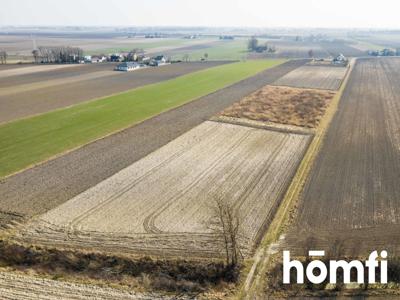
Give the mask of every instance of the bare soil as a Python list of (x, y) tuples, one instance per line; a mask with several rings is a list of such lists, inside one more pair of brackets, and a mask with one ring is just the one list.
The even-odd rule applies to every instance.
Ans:
[[(0, 273), (0, 298), (6, 300), (24, 299), (28, 300), (33, 299), (60, 300), (74, 299), (77, 300), (106, 300), (110, 299), (121, 300), (127, 300), (178, 299), (174, 296), (158, 295), (154, 293), (139, 293), (120, 290), (106, 287), (102, 287), (94, 285), (73, 283), (54, 280), (21, 274), (17, 272), (11, 272), (3, 269)], [(184, 297), (179, 299), (185, 299)]]
[(337, 90), (339, 89), (348, 69), (347, 67), (335, 66), (314, 66), (306, 65), (308, 66), (303, 66), (289, 73), (278, 80), (273, 84), (281, 86), (288, 86), (302, 88), (320, 89), (333, 90)]
[(17, 235), (16, 239), (28, 244), (32, 243), (41, 245), (102, 250), (106, 252), (141, 253), (153, 253), (163, 256), (170, 253), (181, 256), (219, 257), (223, 255), (219, 241), (207, 225), (211, 221), (214, 199), (223, 197), (240, 212), (243, 222), (241, 229), (246, 237), (241, 242), (242, 254), (248, 256), (268, 223), (272, 220), (275, 211), (305, 151), (311, 136), (283, 133), (217, 122), (207, 121), (154, 152), (83, 193), (25, 225)]
[(399, 127), (400, 113), (400, 58), (386, 58), (382, 59), (358, 59), (345, 90), (337, 112), (329, 129), (324, 143), (305, 188), (299, 208), (297, 220), (282, 244), (283, 249), (297, 251), (301, 256), (309, 248), (324, 250), (339, 249), (340, 254), (352, 256), (364, 256), (375, 250), (387, 250), (391, 257), (399, 256), (400, 246), (400, 187), (399, 183), (400, 169), (400, 132)]
[(324, 113), (327, 106), (334, 96), (335, 92), (317, 90), (270, 86), (266, 86), (261, 89), (247, 96), (239, 102), (226, 109), (220, 114), (221, 116), (248, 119), (258, 121), (270, 122), (312, 128), (316, 127)]

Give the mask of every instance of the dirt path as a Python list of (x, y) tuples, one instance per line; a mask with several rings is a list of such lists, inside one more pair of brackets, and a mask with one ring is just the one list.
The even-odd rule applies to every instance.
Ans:
[(21, 216), (30, 216), (43, 213), (59, 205), (100, 182), (179, 136), (208, 119), (228, 106), (267, 84), (273, 82), (297, 67), (303, 65), (305, 61), (291, 61), (273, 68), (269, 69), (243, 81), (177, 108), (161, 114), (130, 128), (90, 144), (51, 161), (8, 178), (0, 182), (0, 194), (2, 198), (0, 202), (0, 210), (4, 213), (0, 217), (4, 224)]
[[(222, 64), (228, 62), (207, 62), (203, 63), (183, 63), (173, 64), (157, 68), (148, 68), (132, 72), (120, 72), (112, 71), (112, 66), (109, 66), (110, 70), (105, 73), (104, 67), (90, 68), (93, 72), (80, 75), (71, 76), (66, 72), (63, 74), (59, 74), (60, 78), (44, 82), (29, 83), (7, 87), (3, 96), (0, 90), (0, 123), (8, 122), (16, 119), (46, 112), (59, 108), (65, 107), (96, 98), (103, 97), (145, 85), (159, 82)], [(90, 78), (96, 70), (102, 72), (100, 77)], [(61, 80), (65, 80), (64, 84), (60, 84)], [(77, 68), (70, 68), (71, 71)], [(36, 74), (42, 78), (44, 76)], [(83, 80), (78, 80), (80, 76)], [(48, 76), (51, 74), (42, 74)], [(17, 82), (18, 77), (15, 77)]]

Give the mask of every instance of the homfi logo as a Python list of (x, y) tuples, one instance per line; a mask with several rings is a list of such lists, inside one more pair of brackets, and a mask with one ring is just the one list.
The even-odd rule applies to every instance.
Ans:
[[(306, 266), (305, 273), (306, 277), (311, 283), (318, 284), (323, 283), (327, 278), (329, 269), (329, 283), (336, 284), (338, 270), (342, 270), (343, 274), (343, 284), (351, 283), (351, 271), (355, 269), (357, 281), (357, 283), (361, 284), (365, 283), (364, 278), (365, 270), (368, 269), (368, 283), (372, 284), (377, 282), (375, 277), (377, 268), (380, 272), (380, 283), (387, 284), (387, 251), (383, 250), (380, 254), (380, 261), (378, 262), (379, 255), (377, 251), (373, 251), (364, 265), (361, 261), (356, 260), (350, 261), (341, 260), (337, 261), (333, 260), (329, 260), (329, 264), (328, 266), (322, 261), (318, 259), (314, 259)], [(283, 284), (290, 284), (291, 270), (296, 271), (298, 285), (304, 283), (304, 266), (299, 260), (290, 260), (290, 251), (283, 251)], [(325, 257), (325, 251), (309, 251), (309, 256), (314, 258), (317, 257)]]

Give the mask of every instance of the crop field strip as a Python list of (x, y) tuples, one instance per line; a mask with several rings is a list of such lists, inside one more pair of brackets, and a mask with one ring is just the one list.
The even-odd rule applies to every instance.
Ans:
[(244, 79), (283, 62), (279, 60), (241, 62), (219, 66), (196, 72), (167, 81), (142, 87), (122, 93), (51, 112), (37, 116), (0, 125), (0, 176), (4, 176), (45, 160), (68, 150), (75, 148), (142, 121), (155, 115), (186, 103), (240, 81)]
[[(67, 77), (73, 77), (90, 73), (95, 72), (107, 71), (112, 70), (118, 64), (114, 63), (96, 63), (92, 64), (80, 64), (70, 65), (74, 67), (65, 68), (51, 69), (45, 71), (22, 74), (15, 76), (7, 76), (2, 78), (0, 82), (0, 88), (6, 88), (8, 87), (34, 83), (55, 79), (61, 79)], [(30, 64), (26, 66), (21, 65), (20, 68), (27, 68), (45, 66), (47, 65), (34, 65)]]
[(194, 72), (221, 65), (226, 62), (207, 62), (203, 63), (185, 63), (169, 65), (158, 68), (152, 68), (144, 69), (133, 72), (119, 72), (113, 71), (114, 64), (101, 64), (77, 67), (46, 72), (4, 78), (4, 83), (0, 83), (0, 123), (8, 122), (20, 118), (26, 117), (77, 104), (96, 98), (107, 96), (143, 86), (168, 80)]
[(288, 86), (302, 88), (318, 89), (331, 90), (337, 90), (339, 89), (348, 69), (349, 68), (344, 67), (334, 66), (310, 66), (306, 65), (299, 68), (289, 73), (276, 81), (273, 85), (284, 86)]
[(206, 227), (210, 220), (213, 199), (220, 197), (229, 201), (243, 214), (243, 229), (246, 237), (243, 241), (243, 254), (248, 255), (265, 227), (269, 223), (280, 200), (312, 136), (276, 132), (235, 125), (207, 121), (175, 140), (83, 193), (56, 208), (26, 224), (17, 236), (18, 241), (50, 246), (71, 247), (128, 253), (153, 253), (161, 255), (192, 255), (217, 257), (221, 254), (216, 248), (215, 235)]
[(32, 65), (19, 68), (12, 68), (6, 69), (4, 70), (0, 69), (0, 78), (3, 78), (12, 76), (16, 76), (34, 73), (44, 72), (52, 70), (62, 69), (67, 68), (76, 67), (76, 65), (70, 64), (65, 64), (63, 65)]
[(120, 300), (141, 300), (164, 299), (177, 299), (163, 295), (162, 297), (151, 293), (145, 294), (130, 292), (122, 290), (91, 285), (66, 282), (30, 276), (8, 271), (0, 271), (0, 297), (4, 300), (30, 300), (34, 299), (57, 300), (85, 300), (89, 299), (98, 300), (107, 300), (111, 299)]
[(301, 255), (310, 247), (329, 250), (335, 247), (347, 255), (364, 256), (373, 250), (386, 249), (393, 255), (399, 254), (400, 246), (399, 232), (400, 226), (400, 187), (398, 183), (400, 172), (399, 98), (400, 62), (399, 58), (387, 58), (383, 59), (359, 59), (352, 73), (340, 103), (338, 111), (328, 131), (326, 139), (305, 188), (299, 208), (297, 221), (280, 247), (296, 251)]
[(304, 64), (304, 60), (290, 61), (267, 70), (235, 84), (144, 121), (127, 129), (96, 141), (76, 150), (15, 175), (1, 180), (0, 191), (2, 198), (0, 202), (0, 224), (5, 225), (11, 222), (43, 213), (61, 204), (111, 176), (117, 172), (171, 141), (249, 94)]

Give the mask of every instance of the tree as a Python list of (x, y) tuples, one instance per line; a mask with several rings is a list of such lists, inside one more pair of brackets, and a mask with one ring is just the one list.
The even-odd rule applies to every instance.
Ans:
[(188, 54), (184, 54), (183, 57), (183, 61), (188, 62), (189, 60), (189, 55)]
[(238, 210), (224, 198), (215, 198), (214, 205), (212, 208), (212, 215), (209, 228), (210, 228), (217, 239), (220, 242), (224, 252), (227, 266), (234, 267), (238, 266), (239, 260), (243, 258), (240, 248), (240, 244), (239, 239), (241, 235), (242, 219)]
[(34, 58), (34, 62), (37, 63), (39, 62), (39, 51), (35, 49), (35, 50), (32, 51), (32, 54)]
[(248, 42), (248, 50), (251, 51), (256, 51), (256, 50), (258, 47), (258, 41), (254, 36), (250, 38)]
[(314, 52), (311, 48), (308, 52), (308, 56), (311, 58), (314, 58)]
[(2, 64), (6, 64), (7, 62), (7, 57), (8, 55), (6, 51), (0, 51), (0, 63)]
[(205, 53), (204, 56), (205, 60), (207, 60), (209, 55), (207, 54), (209, 53)]

